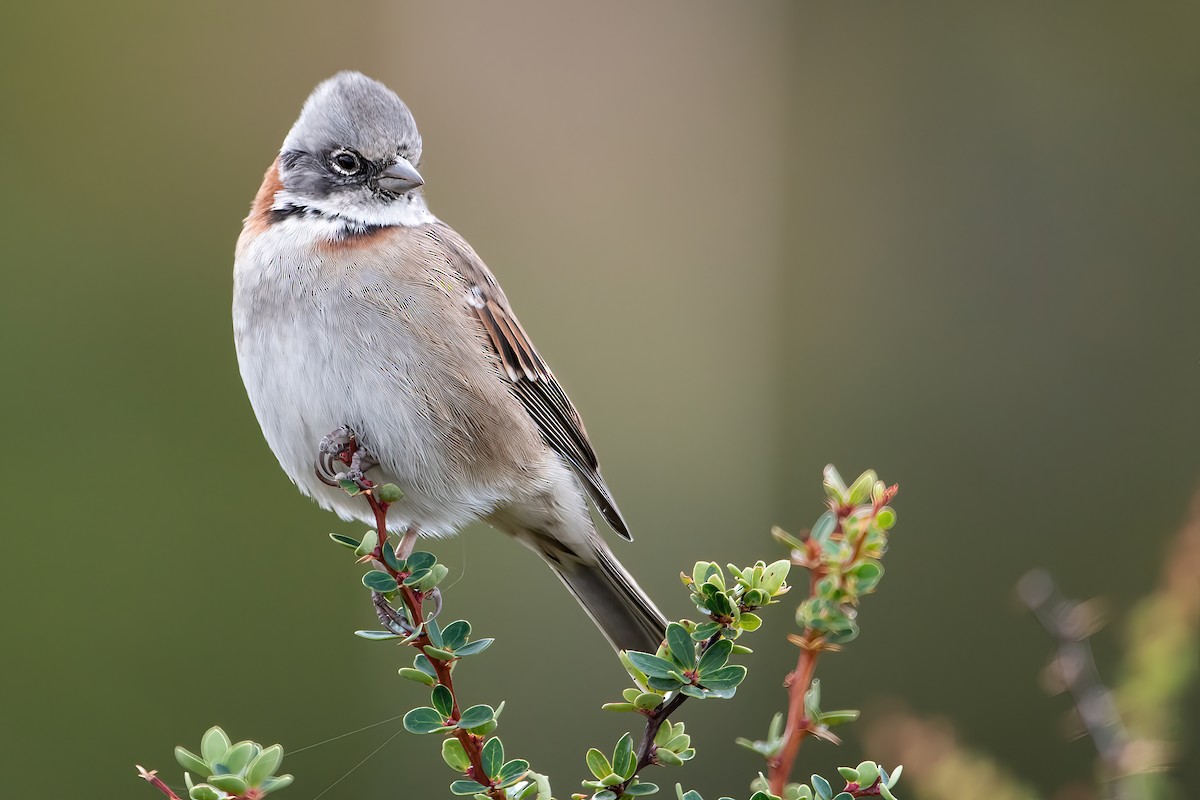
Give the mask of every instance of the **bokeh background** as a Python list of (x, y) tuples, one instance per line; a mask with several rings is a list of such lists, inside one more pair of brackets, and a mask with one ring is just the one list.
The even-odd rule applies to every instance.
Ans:
[[(1096, 639), (1100, 669), (1113, 678), (1121, 659), (1124, 614), (1153, 584), (1197, 482), (1200, 118), (1196, 3), (819, 4), (815, 3), (175, 3), (119, 1), (10, 7), (0, 37), (4, 163), (1, 416), (8, 445), (0, 491), (4, 776), (6, 795), (29, 797), (155, 797), (133, 777), (135, 761), (178, 776), (170, 751), (218, 721), (233, 734), (298, 749), (398, 715), (424, 695), (394, 674), (405, 654), (349, 636), (372, 619), (354, 571), (325, 533), (360, 533), (298, 497), (263, 442), (237, 376), (228, 312), (234, 239), (260, 179), (311, 87), (340, 68), (359, 68), (393, 86), (411, 105), (427, 143), (422, 168), (433, 210), (467, 236), (501, 278), (523, 321), (581, 409), (637, 541), (615, 549), (672, 616), (689, 612), (675, 575), (698, 558), (742, 562), (779, 557), (769, 526), (801, 530), (820, 513), (820, 468), (832, 460), (849, 476), (869, 466), (901, 485), (898, 527), (882, 592), (865, 603), (862, 639), (820, 665), (828, 705), (871, 708), (891, 697), (953, 722), (964, 741), (992, 754), (1045, 796), (1092, 773), (1092, 744), (1064, 737), (1065, 698), (1046, 698), (1036, 681), (1050, 643), (1013, 600), (1013, 582), (1031, 565), (1050, 568), (1070, 595), (1103, 595), (1115, 623)], [(482, 527), (432, 548), (457, 571), (447, 610), (500, 642), (461, 676), (470, 702), (507, 700), (504, 740), (571, 793), (587, 745), (613, 741), (630, 719), (597, 711), (624, 683), (597, 633), (525, 550)], [(770, 614), (737, 701), (685, 708), (701, 757), (658, 780), (741, 796), (760, 763), (731, 739), (760, 736), (785, 699), (779, 683), (794, 657), (787, 604)], [(401, 734), (322, 796), (340, 798), (446, 795), (436, 740)], [(293, 800), (314, 799), (399, 729), (399, 719), (288, 758)], [(805, 775), (866, 756), (853, 729), (843, 747), (807, 743), (798, 769)], [(535, 665), (519, 651), (533, 621), (549, 621), (561, 634)], [(1178, 745), (1194, 764), (1200, 727), (1192, 704)], [(496, 601), (496, 586), (513, 573), (525, 584)], [(539, 686), (533, 666), (556, 675)]]

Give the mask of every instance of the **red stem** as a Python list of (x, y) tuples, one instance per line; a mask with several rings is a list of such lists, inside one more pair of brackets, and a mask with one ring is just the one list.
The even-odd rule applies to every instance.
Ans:
[[(780, 753), (768, 761), (768, 775), (771, 793), (782, 796), (802, 742), (813, 730), (814, 721), (807, 719), (804, 698), (814, 677), (817, 658), (824, 646), (821, 636), (806, 627), (800, 642), (801, 649), (795, 670), (789, 674), (785, 682), (789, 693), (789, 700), (784, 745)], [(844, 585), (846, 568), (859, 559), (867, 537), (867, 530), (880, 510), (895, 496), (898, 487), (894, 485), (886, 490), (881, 498), (873, 502), (872, 514), (855, 544), (852, 554), (841, 566), (841, 580)], [(806, 552), (803, 561), (795, 562), (809, 569), (810, 585), (809, 597), (815, 597), (817, 583), (828, 571), (821, 562), (822, 553), (820, 545), (810, 539), (806, 543)], [(854, 510), (852, 506), (834, 506), (838, 518), (836, 527), (830, 535), (835, 536), (841, 532), (843, 520)]]
[(801, 648), (796, 668), (788, 677), (789, 704), (784, 747), (781, 752), (768, 763), (769, 770), (768, 775), (772, 794), (783, 797), (784, 789), (803, 740), (811, 731), (811, 721), (806, 718), (804, 696), (812, 682), (820, 646), (819, 640), (813, 641), (815, 634), (808, 628), (804, 632), (804, 638), (813, 644)]
[[(403, 579), (409, 575), (392, 569), (383, 557), (383, 548), (392, 546), (387, 543), (386, 517), (388, 504), (380, 502), (370, 493), (369, 488), (365, 495), (375, 516), (377, 524), (378, 544), (373, 556), (400, 585), (400, 595), (410, 615), (414, 625), (421, 626), (425, 621), (423, 610), (423, 594), (403, 584)], [(507, 800), (503, 789), (492, 785), (492, 780), (482, 765), (482, 749), (487, 737), (477, 735), (461, 728), (455, 730), (452, 735), (460, 742), (471, 764), (466, 776), (486, 787), (485, 793), (494, 800)], [(423, 629), (421, 634), (409, 644), (426, 656), (436, 673), (436, 681), (450, 691), (453, 701), (450, 719), (457, 720), (461, 713), (452, 678), (452, 662), (443, 661), (425, 652), (425, 648), (434, 645)]]
[(169, 798), (169, 800), (181, 800), (165, 782), (157, 776), (157, 770), (152, 770), (148, 771), (138, 765), (139, 776), (148, 782)]

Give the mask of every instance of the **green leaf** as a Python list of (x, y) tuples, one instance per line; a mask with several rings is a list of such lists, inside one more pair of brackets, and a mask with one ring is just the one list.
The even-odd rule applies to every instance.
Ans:
[(283, 747), (279, 744), (275, 744), (262, 750), (250, 763), (247, 768), (246, 777), (249, 784), (253, 787), (259, 786), (263, 781), (272, 776), (281, 764), (283, 756)]
[(720, 639), (706, 649), (699, 661), (697, 669), (700, 675), (704, 676), (708, 671), (718, 669), (724, 666), (727, 662), (733, 646), (732, 642), (727, 639)]
[(768, 594), (773, 596), (781, 589), (790, 571), (791, 563), (786, 559), (781, 559), (765, 567), (759, 587)]
[(878, 527), (885, 531), (890, 529), (895, 525), (897, 518), (896, 511), (889, 506), (884, 506), (877, 514), (875, 520)]
[(382, 548), (383, 560), (386, 565), (394, 571), (398, 572), (404, 567), (398, 559), (394, 548), (390, 543), (386, 543)]
[(460, 796), (467, 796), (486, 792), (488, 788), (473, 780), (456, 780), (450, 784), (450, 790), (452, 794)]
[(491, 737), (486, 741), (481, 754), (481, 763), (486, 774), (491, 778), (495, 779), (505, 761), (504, 747), (499, 737)]
[(846, 492), (846, 486), (842, 478), (836, 468), (831, 463), (823, 469), (823, 484), (827, 493), (831, 498), (842, 502)]
[(413, 572), (403, 580), (404, 586), (412, 587), (419, 583), (431, 574), (429, 569), (421, 569)]
[(416, 587), (420, 592), (429, 592), (442, 582), (447, 575), (449, 571), (445, 565), (439, 564), (435, 564), (430, 570), (428, 574), (420, 580)]
[(683, 626), (676, 622), (671, 622), (666, 629), (666, 642), (669, 650), (674, 660), (688, 669), (694, 668), (696, 664), (695, 647), (692, 639)]
[(677, 668), (670, 661), (648, 653), (637, 651), (628, 651), (627, 655), (632, 665), (649, 677), (667, 678)]
[(758, 615), (748, 612), (742, 612), (739, 619), (739, 624), (742, 630), (749, 632), (753, 632), (761, 627), (762, 621)]
[(854, 800), (854, 795), (849, 792), (843, 791), (836, 794), (833, 800)]
[(449, 767), (456, 772), (465, 773), (471, 766), (470, 759), (460, 741), (453, 737), (448, 737), (443, 740), (441, 750), (442, 758)]
[(193, 772), (199, 775), (207, 775), (211, 770), (209, 764), (199, 757), (181, 746), (176, 746), (174, 751), (175, 757), (180, 766), (189, 772)]
[(433, 688), (432, 695), (432, 704), (435, 710), (440, 714), (442, 718), (448, 718), (451, 714), (453, 708), (454, 702), (453, 694), (448, 687), (442, 684), (438, 684)]
[(831, 511), (827, 511), (820, 516), (814, 525), (810, 535), (816, 542), (821, 543), (827, 540), (835, 528), (837, 523), (837, 516)]
[(249, 787), (247, 781), (239, 775), (231, 774), (209, 776), (207, 783), (220, 790), (231, 794), (238, 795), (244, 794)]
[(405, 667), (398, 670), (399, 675), (403, 678), (429, 686), (433, 686), (436, 682), (436, 678), (427, 674), (421, 670)]
[(430, 618), (426, 623), (426, 631), (429, 638), (433, 645), (440, 649), (445, 649), (445, 645), (441, 629), (436, 618)]
[(867, 470), (858, 477), (848, 490), (847, 495), (849, 504), (856, 506), (866, 501), (871, 495), (874, 485), (878, 479), (876, 473), (872, 470)]
[(613, 772), (627, 780), (633, 776), (636, 763), (635, 760), (631, 734), (626, 732), (619, 740), (614, 750), (612, 765)]
[(214, 725), (202, 736), (201, 753), (204, 761), (211, 765), (215, 765), (221, 761), (231, 744), (230, 739), (220, 727)]
[(221, 763), (229, 773), (241, 774), (252, 760), (259, 752), (260, 748), (251, 741), (241, 741), (231, 746), (223, 757)]
[(529, 772), (529, 762), (523, 759), (513, 759), (504, 764), (500, 769), (497, 775), (492, 777), (500, 786), (506, 786), (516, 782), (524, 777)]
[(436, 678), (437, 672), (428, 658), (422, 654), (417, 654), (414, 659), (414, 667), (431, 677)]
[(495, 718), (497, 712), (491, 706), (484, 704), (478, 704), (463, 711), (457, 723), (457, 727), (465, 729), (475, 728), (483, 725)]
[(605, 789), (594, 793), (592, 800), (617, 800), (617, 796), (616, 793), (609, 789)]
[(431, 553), (423, 551), (416, 551), (410, 555), (406, 561), (408, 569), (413, 571), (425, 569), (430, 569), (436, 562), (436, 557)]
[(367, 640), (374, 641), (380, 641), (406, 638), (403, 636), (389, 631), (377, 630), (355, 630), (354, 635)]
[(833, 793), (832, 788), (828, 781), (818, 774), (812, 774), (810, 780), (817, 797), (820, 800), (831, 800)]
[(265, 779), (259, 788), (261, 793), (265, 794), (285, 788), (293, 783), (294, 777), (290, 774), (285, 774)]
[(691, 635), (692, 640), (703, 641), (708, 639), (719, 632), (722, 628), (721, 624), (713, 621), (709, 621), (698, 624)]
[(637, 709), (644, 711), (649, 711), (658, 707), (663, 701), (664, 697), (658, 693), (650, 692), (638, 693), (634, 699), (633, 704)]
[(700, 679), (701, 684), (706, 688), (716, 691), (736, 688), (745, 679), (747, 672), (746, 667), (741, 665), (731, 665), (703, 674)]
[(649, 677), (646, 682), (648, 687), (657, 691), (664, 692), (674, 691), (680, 688), (681, 682), (672, 678)]
[(819, 723), (828, 727), (832, 727), (843, 724), (856, 721), (860, 715), (859, 710), (834, 710), (836, 711), (823, 712), (819, 717)]
[(597, 780), (600, 780), (613, 772), (613, 768), (606, 755), (596, 748), (590, 748), (585, 757), (585, 761), (589, 769)]
[[(888, 778), (884, 782), (889, 788), (895, 786), (897, 782), (898, 782), (903, 770), (903, 765), (897, 765)], [(881, 778), (883, 774), (883, 770), (881, 768)]]
[(378, 534), (373, 530), (368, 530), (364, 535), (355, 552), (360, 557), (368, 555), (374, 552), (378, 544)]
[(624, 794), (628, 796), (643, 796), (653, 794), (659, 791), (659, 787), (654, 783), (637, 781), (625, 789)]
[(373, 496), (380, 502), (386, 504), (391, 504), (397, 502), (403, 497), (403, 493), (396, 484), (390, 483), (386, 483), (380, 486), (376, 487), (372, 490)]
[(611, 702), (603, 704), (602, 703), (601, 710), (605, 710), (617, 712), (633, 712), (638, 710), (633, 704), (621, 702)]
[(811, 719), (820, 718), (821, 684), (819, 679), (814, 678), (804, 696), (805, 715)]
[(353, 550), (357, 549), (359, 545), (359, 541), (351, 537), (335, 533), (329, 533), (330, 539), (336, 543)]
[(419, 707), (411, 710), (403, 716), (403, 725), (406, 730), (416, 734), (426, 734), (434, 732), (445, 725), (445, 720), (434, 708), (426, 707)]
[(362, 578), (363, 585), (375, 592), (386, 594), (397, 590), (398, 585), (395, 579), (387, 573), (379, 570), (371, 570), (364, 574)]
[(445, 647), (452, 650), (457, 650), (459, 647), (467, 642), (471, 629), (470, 624), (464, 620), (457, 620), (447, 625), (442, 631), (442, 638)]
[(876, 562), (870, 561), (861, 564), (851, 572), (857, 580), (857, 586), (859, 593), (865, 594), (872, 592), (878, 584), (882, 577), (884, 570), (882, 566)]
[(456, 656), (453, 652), (447, 651), (427, 644), (423, 649), (425, 653), (430, 658), (436, 659), (440, 661), (452, 661)]
[(483, 638), (465, 644), (454, 649), (455, 655), (461, 658), (477, 654), (485, 650), (494, 642), (494, 638)]
[(869, 761), (865, 761), (860, 763), (856, 771), (858, 776), (856, 782), (864, 786), (872, 786), (880, 776), (879, 767), (875, 762)]
[[(660, 748), (655, 752), (655, 760), (664, 765), (680, 766), (685, 762), (682, 758), (672, 751)], [(687, 688), (695, 688), (693, 687), (684, 687)]]
[(194, 786), (189, 790), (189, 797), (193, 800), (221, 800), (223, 795), (214, 788), (206, 784), (202, 783)]
[(848, 783), (859, 783), (859, 778), (858, 771), (852, 767), (839, 766), (837, 769), (842, 778)]

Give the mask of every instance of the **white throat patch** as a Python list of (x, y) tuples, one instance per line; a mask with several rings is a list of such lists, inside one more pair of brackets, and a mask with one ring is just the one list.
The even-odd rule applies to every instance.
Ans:
[(272, 209), (279, 211), (294, 209), (305, 216), (316, 217), (334, 226), (352, 231), (360, 231), (365, 228), (398, 226), (415, 227), (436, 222), (437, 218), (430, 212), (422, 195), (411, 193), (388, 203), (380, 203), (377, 198), (348, 193), (343, 195), (316, 200), (298, 195), (286, 189), (276, 192)]

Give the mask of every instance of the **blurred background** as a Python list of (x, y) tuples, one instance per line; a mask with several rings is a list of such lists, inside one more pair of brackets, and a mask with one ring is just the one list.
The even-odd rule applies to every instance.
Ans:
[[(1050, 641), (1012, 597), (1018, 576), (1044, 565), (1073, 597), (1103, 596), (1112, 622), (1094, 641), (1102, 674), (1121, 679), (1130, 608), (1156, 585), (1197, 483), (1200, 118), (1196, 3), (859, 4), (668, 2), (649, 4), (166, 3), (117, 1), (10, 7), (0, 38), (3, 73), (3, 388), (0, 409), (10, 447), (1, 485), (5, 793), (15, 796), (156, 797), (132, 766), (157, 767), (178, 784), (172, 745), (196, 746), (206, 726), (296, 750), (398, 715), (425, 696), (394, 673), (411, 656), (349, 635), (373, 620), (356, 572), (325, 534), (362, 532), (300, 498), (265, 446), (239, 380), (229, 320), (233, 246), (251, 199), (310, 88), (339, 69), (360, 69), (392, 86), (412, 106), (426, 142), (422, 166), (433, 211), (465, 234), (501, 279), (523, 322), (581, 410), (637, 542), (613, 547), (672, 617), (690, 613), (676, 574), (698, 558), (740, 562), (781, 557), (769, 526), (800, 532), (821, 512), (820, 468), (834, 461), (849, 478), (869, 466), (902, 488), (886, 581), (863, 608), (861, 640), (819, 664), (826, 706), (867, 708), (842, 747), (806, 742), (797, 770), (803, 775), (862, 760), (873, 710), (901, 701), (918, 716), (949, 719), (961, 742), (994, 757), (1041, 797), (1079, 797), (1096, 761), (1089, 740), (1069, 740), (1062, 718), (1070, 703), (1038, 688)], [(559, 797), (577, 790), (587, 746), (613, 741), (633, 718), (598, 711), (625, 683), (599, 635), (526, 550), (481, 527), (431, 547), (456, 573), (446, 609), (499, 642), (459, 678), (470, 703), (506, 701), (505, 744), (553, 776)], [(683, 709), (700, 754), (693, 764), (649, 779), (743, 797), (760, 761), (731, 740), (763, 735), (795, 656), (788, 603), (769, 613), (737, 700)], [(400, 734), (323, 797), (445, 796), (448, 780), (433, 739)], [(399, 719), (287, 758), (292, 800), (313, 799), (399, 730)], [(543, 664), (582, 676), (539, 689), (518, 656), (524, 625), (536, 616), (565, 631)], [(1177, 760), (1200, 758), (1196, 689), (1178, 703)], [(495, 603), (496, 573), (529, 569), (528, 597)]]

